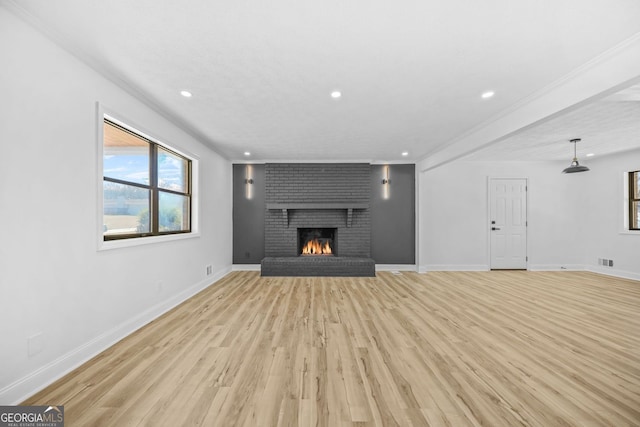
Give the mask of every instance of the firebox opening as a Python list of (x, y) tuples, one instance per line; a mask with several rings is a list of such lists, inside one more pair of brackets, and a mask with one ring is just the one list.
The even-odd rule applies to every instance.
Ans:
[(336, 228), (298, 228), (298, 254), (302, 256), (332, 256), (336, 255)]

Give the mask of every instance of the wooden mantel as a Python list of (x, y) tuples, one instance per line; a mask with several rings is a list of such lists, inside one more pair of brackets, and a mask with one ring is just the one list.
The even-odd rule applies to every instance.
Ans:
[(331, 202), (326, 203), (267, 203), (267, 210), (282, 210), (283, 218), (289, 227), (289, 216), (288, 214), (289, 210), (328, 210), (345, 209), (347, 212), (347, 227), (351, 227), (353, 210), (356, 209), (369, 209), (369, 203)]

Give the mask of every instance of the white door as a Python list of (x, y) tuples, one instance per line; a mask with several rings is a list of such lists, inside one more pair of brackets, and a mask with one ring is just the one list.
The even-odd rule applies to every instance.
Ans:
[(490, 189), (490, 259), (491, 269), (527, 269), (526, 243), (527, 233), (526, 203), (527, 199), (527, 179), (505, 179), (491, 178), (489, 183)]

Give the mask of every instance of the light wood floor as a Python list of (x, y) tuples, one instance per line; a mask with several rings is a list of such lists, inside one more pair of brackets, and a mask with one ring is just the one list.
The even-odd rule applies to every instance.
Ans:
[(403, 274), (379, 273), (377, 278), (261, 278), (257, 272), (236, 272), (130, 336), (23, 404), (65, 404), (66, 426), (180, 426), (184, 425), (225, 426), (371, 426), (640, 426), (640, 283), (583, 272), (505, 272), (498, 272)]

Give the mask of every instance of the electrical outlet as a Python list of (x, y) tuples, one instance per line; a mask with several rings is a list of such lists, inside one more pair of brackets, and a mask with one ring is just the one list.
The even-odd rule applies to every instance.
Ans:
[(603, 264), (604, 266), (608, 266), (609, 260), (607, 259), (603, 259)]
[(212, 274), (212, 265), (207, 265), (206, 268), (206, 275), (208, 276)]
[(613, 260), (609, 260), (608, 266), (611, 267), (613, 267)]

